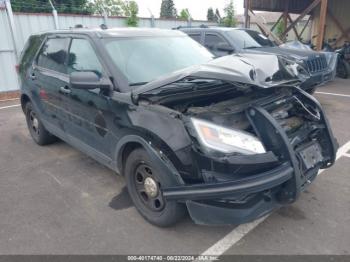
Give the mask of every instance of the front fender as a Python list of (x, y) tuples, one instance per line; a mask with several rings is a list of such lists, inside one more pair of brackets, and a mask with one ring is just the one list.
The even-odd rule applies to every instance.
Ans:
[(154, 147), (151, 141), (146, 141), (144, 138), (137, 135), (127, 135), (121, 138), (117, 144), (115, 152), (116, 165), (115, 169), (119, 174), (122, 169), (120, 168), (123, 166), (122, 159), (122, 155), (123, 151), (128, 144), (132, 143), (136, 143), (140, 145), (147, 151), (152, 162), (156, 163), (162, 176), (163, 175), (169, 177), (173, 180), (172, 182), (174, 186), (181, 185), (185, 184), (181, 176), (170, 160), (166, 156), (162, 151)]

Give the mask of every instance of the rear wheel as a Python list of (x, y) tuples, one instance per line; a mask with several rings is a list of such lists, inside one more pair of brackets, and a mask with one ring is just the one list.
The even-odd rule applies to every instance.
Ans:
[(152, 163), (148, 155), (147, 151), (142, 148), (139, 148), (130, 153), (129, 157), (127, 159), (124, 172), (126, 179), (128, 190), (134, 204), (138, 211), (146, 220), (155, 225), (163, 227), (173, 225), (183, 217), (185, 213), (185, 205), (173, 201), (166, 201), (163, 196), (162, 192), (162, 188), (169, 186), (173, 186), (172, 180), (163, 175), (160, 174), (156, 163)]
[(43, 125), (34, 109), (31, 103), (32, 102), (27, 102), (25, 106), (25, 112), (27, 125), (30, 133), (34, 141), (39, 145), (45, 145), (50, 144), (56, 141), (58, 139), (57, 138), (48, 132)]

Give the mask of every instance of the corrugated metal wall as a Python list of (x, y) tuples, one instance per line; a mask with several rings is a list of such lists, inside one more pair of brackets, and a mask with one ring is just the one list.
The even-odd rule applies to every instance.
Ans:
[(4, 9), (0, 9), (0, 91), (9, 91), (18, 89), (18, 81), (16, 71), (15, 72), (16, 59), (14, 51), (13, 42), (11, 37), (9, 23), (8, 24), (7, 14)]
[[(10, 32), (10, 28), (8, 23), (8, 19), (6, 10), (0, 8), (0, 92), (18, 90), (19, 88), (17, 76), (15, 71), (16, 59), (14, 51), (14, 47)], [(20, 52), (29, 36), (34, 33), (42, 31), (53, 30), (54, 28), (54, 20), (52, 14), (28, 14), (16, 13), (14, 15), (15, 31), (16, 29), (15, 36), (17, 43), (17, 47)], [(59, 26), (61, 29), (73, 27), (78, 24), (89, 27), (96, 27), (105, 22), (102, 17), (95, 16), (73, 15), (60, 15), (59, 13), (58, 18)], [(187, 21), (173, 20), (155, 19), (155, 27), (167, 29), (187, 25)], [(108, 17), (108, 27), (121, 27), (125, 26), (126, 18), (116, 17)], [(139, 27), (151, 27), (151, 18), (140, 18), (139, 23)], [(192, 26), (201, 25), (201, 24), (214, 25), (205, 21), (192, 21)]]

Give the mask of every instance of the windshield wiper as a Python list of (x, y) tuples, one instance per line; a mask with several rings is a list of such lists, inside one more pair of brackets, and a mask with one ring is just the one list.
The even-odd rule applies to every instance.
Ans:
[(144, 85), (148, 83), (149, 82), (136, 82), (134, 83), (130, 83), (129, 86), (133, 86)]
[(252, 49), (261, 48), (261, 46), (251, 46), (247, 47), (244, 47), (244, 49)]

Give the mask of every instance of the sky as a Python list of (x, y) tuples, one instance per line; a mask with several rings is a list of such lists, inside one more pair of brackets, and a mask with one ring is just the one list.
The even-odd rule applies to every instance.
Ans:
[[(191, 15), (194, 20), (206, 20), (207, 10), (209, 7), (213, 7), (214, 11), (217, 7), (219, 10), (222, 16), (224, 7), (228, 4), (230, 0), (173, 0), (176, 8), (179, 14), (181, 9), (188, 8)], [(159, 17), (161, 2), (161, 0), (134, 0), (138, 3), (139, 9), (139, 17), (150, 17), (150, 12), (152, 12), (155, 17)], [(234, 0), (235, 10), (236, 14), (241, 14), (244, 12), (243, 7), (243, 0)]]

